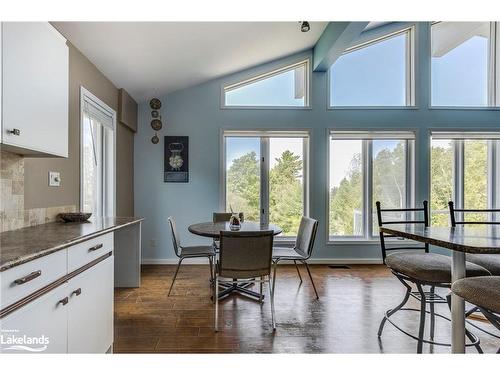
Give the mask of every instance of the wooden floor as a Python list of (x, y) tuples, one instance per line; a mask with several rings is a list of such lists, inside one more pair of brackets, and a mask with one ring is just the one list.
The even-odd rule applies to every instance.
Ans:
[[(381, 340), (377, 339), (377, 330), (384, 311), (400, 303), (405, 288), (382, 266), (352, 266), (348, 269), (331, 268), (325, 265), (311, 266), (321, 300), (316, 300), (305, 270), (301, 270), (304, 281), (301, 285), (294, 266), (283, 265), (279, 267), (276, 288), (276, 309), (277, 329), (274, 334), (271, 327), (270, 305), (267, 297), (262, 305), (241, 296), (231, 296), (220, 302), (220, 332), (213, 333), (214, 311), (210, 298), (208, 266), (185, 265), (181, 268), (171, 296), (167, 296), (175, 266), (142, 266), (142, 286), (137, 289), (115, 289), (115, 353), (153, 352), (164, 353), (415, 353), (417, 343), (387, 324)], [(418, 313), (402, 312), (396, 320), (410, 331), (417, 332), (418, 322)], [(479, 332), (484, 352), (494, 353), (500, 345), (500, 341)], [(436, 339), (449, 341), (450, 325), (447, 321), (438, 321), (436, 325)], [(425, 345), (425, 352), (448, 353), (450, 348)], [(449, 317), (446, 305), (440, 305), (437, 311)], [(487, 323), (477, 323), (484, 327), (488, 327)], [(467, 352), (475, 353), (473, 348)], [(448, 291), (442, 290), (443, 295)]]

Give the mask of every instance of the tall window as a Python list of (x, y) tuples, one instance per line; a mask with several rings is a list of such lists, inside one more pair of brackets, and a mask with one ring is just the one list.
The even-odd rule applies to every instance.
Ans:
[[(500, 134), (452, 133), (440, 133), (436, 132), (432, 134), (431, 151), (431, 198), (432, 224), (439, 226), (449, 226), (448, 201), (453, 200), (457, 208), (464, 208), (479, 209), (500, 207), (500, 172), (498, 168), (500, 164)], [(466, 219), (489, 219), (480, 214), (474, 213), (472, 217)]]
[(413, 190), (413, 154), (414, 134), (409, 132), (352, 132), (332, 131), (330, 135), (329, 174), (329, 240), (350, 239), (373, 239), (377, 234), (377, 227), (375, 201), (381, 201), (386, 208), (401, 208), (411, 205)]
[(223, 104), (227, 107), (305, 107), (309, 105), (309, 59), (301, 62), (278, 69), (243, 81), (228, 85), (223, 88)]
[(431, 25), (431, 102), (433, 106), (474, 106), (478, 107), (493, 106), (498, 106), (500, 98), (499, 73), (500, 33), (498, 22), (438, 22)]
[(301, 216), (307, 213), (307, 165), (308, 143), (309, 137), (307, 132), (239, 132), (225, 131), (224, 136), (224, 195), (223, 204), (226, 211), (231, 212), (243, 212), (246, 220), (275, 223), (283, 229), (283, 237), (292, 237), (296, 236)]
[(81, 92), (81, 194), (80, 210), (84, 212), (92, 212), (96, 217), (107, 216), (114, 216), (115, 208), (115, 136), (114, 132), (116, 112), (87, 90), (82, 87)]
[(408, 29), (397, 33), (349, 48), (331, 67), (329, 73), (330, 106), (409, 106), (414, 105), (413, 92), (413, 29)]

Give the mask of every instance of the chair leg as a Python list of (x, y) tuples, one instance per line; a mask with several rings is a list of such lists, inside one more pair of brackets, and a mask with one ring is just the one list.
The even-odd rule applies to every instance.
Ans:
[(292, 261), (294, 262), (296, 270), (300, 280), (300, 284), (302, 284), (302, 280), (303, 282), (300, 271), (298, 267), (297, 262), (296, 260)]
[(420, 284), (416, 284), (418, 290), (420, 295), (421, 300), (420, 313), (420, 317), (419, 332), (418, 336), (419, 338), (417, 346), (417, 353), (420, 354), (423, 352), (423, 344), (425, 327), (426, 309), (426, 299), (423, 289), (422, 291), (422, 287)]
[(214, 282), (213, 281), (213, 259), (210, 255), (208, 258), (210, 267), (210, 283)]
[(308, 265), (306, 261), (303, 261), (303, 263), (306, 267), (306, 269), (308, 273), (310, 279), (317, 299), (319, 300), (319, 296), (313, 279)]
[[(475, 338), (467, 328), (465, 330), (465, 334), (469, 339), (472, 342), (474, 342)], [(480, 311), (477, 307), (473, 307), (473, 308), (466, 312), (465, 315), (466, 318), (471, 314), (476, 311)], [(446, 297), (447, 304), (450, 311), (451, 311), (451, 291)], [(483, 351), (480, 345), (479, 341), (476, 345), (474, 345), (476, 349), (479, 354), (483, 354)]]
[(263, 301), (263, 278), (261, 275), (260, 279), (261, 283), (260, 281), (260, 292), (259, 301), (262, 305)]
[(273, 264), (273, 271), (272, 284), (272, 288), (274, 294), (275, 283), (276, 279), (276, 272), (278, 261), (275, 261)]
[(215, 320), (215, 326), (214, 328), (215, 332), (218, 332), (218, 298), (217, 298), (219, 282), (217, 274), (215, 277)]
[[(429, 303), (430, 307), (430, 340), (432, 341), (434, 340), (435, 326), (435, 306), (433, 302), (431, 302)], [(435, 287), (431, 285), (430, 290), (431, 295), (433, 295), (435, 291)]]
[(273, 331), (276, 331), (275, 311), (274, 304), (274, 277), (273, 280), (273, 285), (271, 288), (271, 284), (269, 280), (269, 286), (271, 303), (271, 307), (272, 323)]
[(385, 323), (387, 320), (387, 318), (391, 316), (402, 308), (407, 302), (410, 296), (411, 291), (411, 287), (408, 285), (403, 283), (407, 289), (406, 293), (401, 303), (394, 308), (388, 311), (382, 320), (379, 327), (378, 333), (378, 337), (381, 337)]
[(170, 288), (168, 294), (169, 297), (171, 293), (171, 291), (172, 289), (178, 273), (180, 266), (182, 262), (183, 258), (180, 258), (174, 275)]

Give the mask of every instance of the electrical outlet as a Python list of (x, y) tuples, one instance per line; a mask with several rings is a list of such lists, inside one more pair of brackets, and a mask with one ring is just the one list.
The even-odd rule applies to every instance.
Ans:
[(55, 187), (59, 187), (60, 185), (61, 180), (60, 177), (60, 172), (57, 172), (49, 171), (49, 186)]

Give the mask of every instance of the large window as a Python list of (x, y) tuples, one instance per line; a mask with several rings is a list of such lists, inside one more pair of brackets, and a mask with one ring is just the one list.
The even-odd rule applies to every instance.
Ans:
[(309, 104), (309, 59), (301, 62), (278, 69), (243, 81), (228, 85), (223, 87), (223, 105), (226, 107), (307, 107)]
[(351, 106), (410, 106), (414, 104), (413, 93), (413, 29), (408, 29), (348, 49), (330, 68), (329, 77), (330, 106), (334, 107)]
[(95, 217), (108, 216), (115, 216), (115, 137), (114, 133), (116, 114), (112, 109), (87, 90), (81, 87), (81, 175), (80, 208), (81, 212), (91, 212)]
[(350, 239), (373, 239), (377, 234), (377, 228), (375, 202), (380, 200), (386, 208), (402, 208), (411, 205), (413, 190), (413, 152), (414, 134), (410, 132), (352, 132), (332, 131), (330, 135), (329, 148), (329, 240)]
[(308, 143), (309, 137), (307, 132), (239, 132), (225, 131), (224, 136), (224, 171), (223, 208), (229, 212), (243, 212), (246, 220), (275, 223), (283, 229), (283, 237), (292, 237), (296, 236), (301, 216), (307, 214), (307, 165)]
[[(452, 133), (440, 133), (436, 132), (432, 134), (431, 151), (431, 199), (432, 225), (443, 226), (449, 226), (449, 218), (448, 203), (451, 199), (458, 208), (482, 209), (500, 207), (500, 188), (499, 183), (500, 173), (497, 168), (500, 164), (500, 134)], [(483, 219), (488, 219), (481, 214), (474, 213), (472, 217), (465, 217), (470, 220)]]
[(433, 106), (469, 106), (476, 107), (499, 106), (499, 90), (498, 83), (499, 70), (498, 54), (500, 53), (499, 22), (438, 22), (431, 25), (431, 102)]

